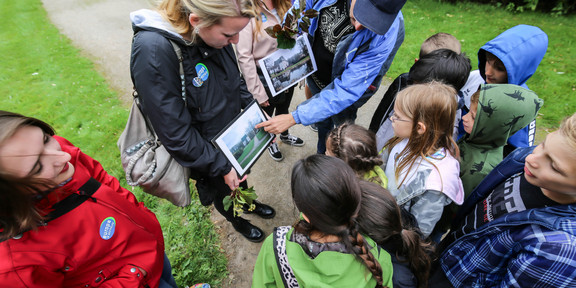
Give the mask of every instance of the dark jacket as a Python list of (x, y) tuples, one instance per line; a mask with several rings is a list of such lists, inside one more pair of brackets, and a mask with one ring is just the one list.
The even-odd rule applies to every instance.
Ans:
[[(193, 44), (186, 41), (178, 34), (171, 30), (171, 26), (155, 11), (143, 9), (131, 13), (134, 34), (130, 67), (133, 83), (141, 99), (142, 109), (149, 119), (163, 144), (171, 155), (182, 165), (191, 169), (193, 175), (215, 177), (226, 175), (233, 168), (223, 154), (210, 141), (239, 114), (242, 108), (246, 107), (253, 99), (241, 77), (236, 61), (236, 57), (231, 44), (219, 50), (202, 43)], [(180, 79), (178, 59), (169, 39), (175, 41), (182, 50), (186, 92), (186, 105), (182, 99), (182, 84)]]

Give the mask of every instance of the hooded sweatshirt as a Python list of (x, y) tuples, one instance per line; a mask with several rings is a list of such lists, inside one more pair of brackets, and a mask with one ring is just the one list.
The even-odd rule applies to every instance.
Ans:
[(460, 174), (467, 197), (472, 191), (492, 169), (503, 160), (503, 148), (509, 137), (533, 121), (544, 102), (534, 92), (516, 85), (508, 84), (485, 84), (480, 86), (480, 94), (477, 107), (477, 113), (471, 133), (462, 138), (458, 143), (460, 150)]
[[(500, 59), (506, 67), (508, 79), (508, 84), (513, 84), (528, 88), (526, 84), (528, 80), (535, 72), (546, 52), (548, 45), (548, 37), (540, 28), (528, 25), (518, 25), (507, 30), (480, 48), (478, 55), (479, 71), (483, 79), (486, 79), (485, 71), (486, 55), (486, 51), (491, 53)], [(509, 138), (508, 143), (515, 147), (528, 147), (533, 145), (536, 126), (534, 121), (533, 125), (527, 126), (530, 122), (524, 127)]]

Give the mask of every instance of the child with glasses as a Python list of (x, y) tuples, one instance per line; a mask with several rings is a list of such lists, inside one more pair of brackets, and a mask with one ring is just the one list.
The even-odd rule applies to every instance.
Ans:
[[(399, 205), (416, 217), (418, 225), (425, 237), (430, 236), (443, 213), (444, 207), (452, 203), (462, 204), (464, 193), (462, 183), (459, 177), (458, 148), (452, 137), (453, 127), (457, 109), (456, 93), (455, 89), (448, 85), (433, 81), (429, 83), (411, 85), (398, 93), (394, 107), (394, 114), (390, 117), (395, 136), (385, 144), (383, 157), (385, 162), (385, 172), (388, 179), (388, 188), (397, 201)], [(441, 235), (441, 231), (437, 231), (434, 236)]]

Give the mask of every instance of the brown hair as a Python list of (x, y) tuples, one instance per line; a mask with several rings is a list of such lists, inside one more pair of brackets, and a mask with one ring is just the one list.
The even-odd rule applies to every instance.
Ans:
[[(41, 223), (42, 217), (36, 206), (36, 202), (34, 196), (41, 194), (44, 190), (54, 186), (54, 183), (49, 183), (45, 180), (37, 179), (30, 177), (21, 178), (15, 177), (0, 167), (0, 229), (4, 229), (0, 234), (0, 240), (4, 240), (15, 236), (25, 231), (35, 229)], [(46, 123), (40, 120), (15, 113), (0, 110), (0, 145), (12, 137), (20, 128), (27, 126), (35, 126), (41, 128), (47, 135), (54, 135), (54, 131), (52, 127)]]
[(383, 283), (382, 268), (377, 260), (370, 250), (372, 248), (358, 231), (356, 219), (359, 210), (362, 196), (358, 180), (353, 170), (341, 159), (320, 154), (316, 154), (297, 161), (292, 170), (291, 183), (292, 197), (296, 207), (308, 218), (310, 222), (302, 220), (297, 223), (294, 228), (298, 232), (308, 236), (314, 231), (324, 235), (334, 235), (339, 237), (348, 250), (361, 260), (372, 274), (377, 283), (377, 287), (382, 287)]
[(382, 165), (382, 160), (377, 150), (375, 133), (359, 125), (348, 123), (344, 123), (335, 128), (329, 133), (328, 137), (331, 141), (328, 141), (330, 151), (337, 157), (345, 161), (357, 174), (361, 178), (368, 172), (378, 165)]
[(191, 35), (192, 42), (196, 41), (197, 34), (192, 32), (194, 29), (189, 21), (189, 17), (192, 13), (198, 16), (202, 21), (196, 28), (208, 27), (220, 23), (222, 17), (246, 17), (251, 18), (255, 16), (254, 4), (252, 0), (162, 0), (156, 8), (165, 20), (166, 19), (175, 29), (177, 33), (184, 35)]
[(470, 102), (470, 106), (472, 106), (474, 104), (478, 104), (479, 102), (480, 90), (477, 91), (471, 95)]
[[(428, 161), (427, 157), (432, 155), (439, 149), (444, 148), (456, 158), (459, 158), (459, 150), (457, 145), (453, 139), (453, 131), (457, 108), (456, 93), (455, 89), (448, 85), (433, 81), (428, 83), (411, 85), (399, 92), (396, 98), (395, 108), (401, 111), (412, 120), (412, 129), (407, 145), (401, 153), (404, 156), (400, 161), (396, 167), (395, 174), (397, 182), (401, 172), (411, 170), (416, 163), (419, 157)], [(391, 149), (403, 139), (395, 136), (388, 141), (385, 145), (386, 149)], [(423, 123), (426, 128), (425, 132), (421, 134), (418, 133), (418, 128), (419, 122)], [(400, 182), (399, 187), (408, 175), (407, 173), (405, 178)]]
[[(255, 28), (253, 31), (253, 38), (257, 40), (257, 36), (261, 33), (264, 33), (261, 27), (263, 22), (262, 21), (261, 14), (263, 9), (262, 5), (266, 5), (260, 0), (254, 0), (257, 1), (255, 8), (256, 15), (255, 24)], [(292, 5), (290, 0), (271, 0), (276, 11), (281, 21), (285, 15), (291, 7)]]
[(395, 198), (391, 195), (389, 191), (376, 184), (365, 181), (361, 181), (360, 186), (362, 190), (362, 197), (361, 208), (358, 217), (359, 231), (368, 236), (390, 253), (395, 255), (399, 261), (408, 262), (411, 272), (416, 276), (418, 284), (417, 287), (427, 287), (430, 271), (432, 258), (431, 255), (434, 255), (434, 246), (429, 242), (422, 241), (421, 233), (417, 227), (413, 227), (404, 222), (401, 216), (401, 209), (397, 204)]
[(426, 55), (435, 50), (440, 49), (448, 49), (453, 51), (460, 55), (461, 51), (461, 44), (457, 38), (450, 34), (441, 32), (433, 35), (427, 38), (422, 44), (420, 49), (419, 58), (421, 58)]

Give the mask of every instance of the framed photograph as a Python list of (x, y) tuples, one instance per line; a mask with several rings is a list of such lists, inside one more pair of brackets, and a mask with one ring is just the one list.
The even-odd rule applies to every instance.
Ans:
[(267, 120), (265, 115), (258, 104), (254, 100), (230, 123), (212, 139), (212, 143), (225, 154), (229, 161), (241, 178), (246, 172), (256, 161), (262, 154), (274, 139), (276, 135), (266, 132), (263, 128), (255, 129), (256, 125)]
[(264, 58), (259, 60), (259, 64), (265, 78), (268, 86), (273, 96), (289, 88), (316, 71), (317, 69), (311, 47), (306, 34), (296, 38), (296, 45), (291, 49), (279, 49), (273, 53)]

